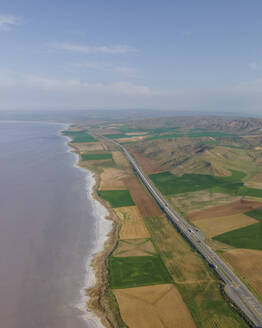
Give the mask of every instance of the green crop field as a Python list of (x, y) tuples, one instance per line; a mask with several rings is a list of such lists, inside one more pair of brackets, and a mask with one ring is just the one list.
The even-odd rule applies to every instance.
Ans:
[(214, 237), (213, 239), (227, 244), (233, 246), (237, 248), (254, 249), (258, 250), (262, 250), (262, 222), (260, 222), (249, 226), (231, 231), (225, 233)]
[[(232, 135), (221, 132), (211, 131), (193, 130), (187, 131), (172, 129), (165, 128), (167, 129), (156, 129), (149, 131), (152, 136), (147, 139), (150, 140), (161, 139), (176, 138), (185, 137), (192, 138), (209, 137), (218, 138), (232, 136)], [(166, 132), (170, 132), (172, 131), (174, 133), (160, 134)]]
[(109, 273), (109, 277), (110, 287), (114, 289), (119, 288), (126, 288), (140, 286), (157, 284), (168, 283), (172, 282), (172, 279), (164, 264), (159, 256), (137, 256), (133, 257), (110, 257), (108, 265)]
[(95, 160), (99, 160), (112, 159), (112, 154), (110, 153), (96, 153), (94, 154), (82, 154), (81, 157), (83, 161)]
[(223, 177), (201, 174), (185, 174), (181, 176), (177, 176), (168, 171), (160, 173), (150, 175), (150, 178), (163, 194), (168, 195), (190, 192), (198, 191), (203, 190), (209, 190), (213, 192), (222, 193), (231, 195), (235, 196), (239, 195), (243, 196), (262, 197), (262, 190), (258, 189), (245, 187), (242, 180), (246, 175), (245, 173), (238, 171), (231, 170), (232, 175), (230, 176)]
[(160, 173), (150, 175), (150, 177), (155, 184), (160, 190), (164, 194), (175, 194), (187, 192), (191, 192), (201, 190), (209, 189), (214, 187), (218, 187), (228, 189), (238, 188), (244, 185), (241, 180), (245, 175), (244, 173), (237, 171), (232, 171), (232, 175), (229, 177), (219, 177), (210, 175), (200, 174), (185, 174), (182, 176), (177, 176), (168, 171)]
[[(224, 133), (223, 132), (209, 131), (194, 130), (186, 131), (180, 130), (173, 128), (166, 128), (162, 127), (164, 128), (146, 129), (131, 129), (119, 128), (123, 133), (116, 134), (112, 134), (104, 135), (106, 137), (110, 139), (114, 139), (127, 138), (133, 137), (133, 135), (128, 135), (125, 133), (130, 132), (147, 132), (147, 136), (146, 140), (166, 139), (171, 138), (190, 137), (188, 138), (203, 137), (208, 137), (219, 138), (232, 135)], [(165, 134), (162, 133), (167, 133)]]
[[(252, 210), (245, 213), (245, 214), (258, 220), (261, 220), (262, 222), (262, 209), (258, 208), (253, 210)], [(261, 205), (262, 207), (262, 204)]]
[(220, 328), (224, 327), (247, 328), (248, 326), (242, 319), (229, 303), (224, 300), (219, 289), (219, 285), (217, 282), (209, 283), (204, 282), (204, 283), (200, 281), (199, 283), (187, 284), (178, 284), (177, 286), (185, 302), (189, 309), (196, 324), (198, 328), (205, 328), (207, 327)]
[(99, 196), (105, 200), (109, 202), (112, 207), (115, 208), (126, 206), (134, 206), (135, 204), (132, 199), (130, 194), (128, 190), (100, 190), (98, 191), (97, 191)]
[(238, 194), (241, 195), (245, 196), (256, 197), (261, 198), (262, 196), (262, 191), (261, 189), (249, 188), (244, 186), (242, 187), (241, 187)]
[(188, 137), (210, 137), (217, 138), (229, 136), (231, 136), (233, 135), (217, 131), (208, 131), (202, 130), (204, 131), (198, 130), (192, 130), (187, 132), (184, 134)]
[(239, 248), (253, 249), (262, 250), (262, 209), (257, 209), (246, 212), (245, 214), (256, 219), (261, 222), (242, 228), (227, 232), (217, 236), (212, 239), (214, 239), (230, 245)]
[(87, 133), (85, 132), (87, 131), (63, 131), (63, 134), (72, 138), (72, 143), (76, 143), (91, 142), (96, 142), (97, 140)]
[(149, 134), (158, 134), (162, 133), (171, 132), (171, 133), (176, 131), (176, 128), (173, 128), (163, 127), (148, 129), (150, 128), (134, 128), (122, 127), (118, 127), (118, 131), (119, 130), (124, 133), (133, 132), (147, 132)]
[(127, 135), (123, 133), (121, 134), (108, 134), (104, 135), (106, 138), (111, 139), (118, 139), (123, 138), (134, 137), (131, 135)]

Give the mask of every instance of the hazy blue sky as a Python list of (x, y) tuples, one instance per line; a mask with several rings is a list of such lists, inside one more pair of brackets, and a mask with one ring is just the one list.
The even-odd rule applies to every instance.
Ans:
[(262, 0), (256, 0), (120, 0), (0, 0), (0, 110), (11, 109), (46, 109), (143, 108), (232, 112), (233, 111), (256, 113), (262, 112)]

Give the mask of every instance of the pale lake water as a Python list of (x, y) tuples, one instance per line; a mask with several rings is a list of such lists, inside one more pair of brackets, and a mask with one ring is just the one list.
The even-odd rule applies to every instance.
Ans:
[(75, 306), (81, 301), (80, 294), (86, 278), (86, 263), (91, 250), (94, 246), (97, 232), (96, 227), (97, 216), (95, 214), (93, 200), (87, 197), (87, 184), (86, 173), (74, 166), (77, 157), (69, 151), (66, 142), (66, 138), (61, 136), (58, 131), (62, 129), (62, 124), (0, 122), (0, 302), (0, 326), (4, 328), (75, 328), (98, 327), (83, 320), (82, 312)]

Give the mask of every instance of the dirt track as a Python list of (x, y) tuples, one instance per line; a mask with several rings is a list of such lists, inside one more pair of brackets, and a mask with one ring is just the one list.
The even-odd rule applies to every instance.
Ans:
[(133, 256), (147, 256), (154, 255), (156, 252), (154, 247), (151, 241), (147, 239), (130, 239), (128, 240), (120, 240), (117, 249), (114, 251), (113, 256), (118, 257), (118, 256), (122, 257)]

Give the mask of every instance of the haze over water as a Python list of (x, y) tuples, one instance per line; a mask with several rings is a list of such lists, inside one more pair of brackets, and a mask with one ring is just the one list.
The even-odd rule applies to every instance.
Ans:
[(82, 328), (87, 326), (81, 317), (81, 313), (74, 306), (79, 300), (84, 281), (86, 260), (95, 239), (95, 219), (91, 209), (91, 201), (87, 199), (85, 173), (74, 166), (75, 156), (67, 150), (65, 143), (66, 139), (57, 133), (63, 126), (54, 124), (36, 123), (20, 123), (0, 122), (0, 179), (1, 183), (0, 194), (0, 313), (1, 327), (10, 328)]

